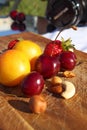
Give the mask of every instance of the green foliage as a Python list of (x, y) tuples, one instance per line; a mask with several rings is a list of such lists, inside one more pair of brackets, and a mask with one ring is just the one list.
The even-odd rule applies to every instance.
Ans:
[[(46, 7), (47, 3), (47, 1), (37, 0), (21, 0), (21, 1), (17, 8), (18, 11), (23, 12), (27, 15), (34, 15), (41, 16), (45, 16)], [(15, 1), (16, 0), (11, 0), (9, 4), (9, 6), (6, 6), (1, 9), (0, 10), (0, 15), (9, 15), (9, 14), (12, 9), (13, 5)]]

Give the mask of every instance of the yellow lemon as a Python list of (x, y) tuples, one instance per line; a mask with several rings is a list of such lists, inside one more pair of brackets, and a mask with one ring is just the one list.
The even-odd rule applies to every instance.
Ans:
[(30, 73), (30, 64), (28, 58), (21, 52), (17, 50), (13, 50), (15, 49), (11, 50), (8, 50), (0, 55), (0, 83), (6, 86), (15, 86), (21, 83), (21, 82), (28, 73)]
[(37, 58), (42, 54), (42, 50), (40, 46), (34, 42), (33, 42), (29, 40), (22, 40), (18, 42), (16, 42), (18, 43), (14, 45), (13, 49), (19, 50), (25, 53), (26, 55), (26, 57), (27, 55), (31, 65), (31, 70), (34, 70), (35, 63)]

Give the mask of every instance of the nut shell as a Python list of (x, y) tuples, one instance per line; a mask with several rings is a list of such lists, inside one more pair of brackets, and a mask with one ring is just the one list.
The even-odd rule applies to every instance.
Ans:
[(58, 94), (59, 94), (63, 91), (62, 84), (56, 84), (52, 86), (50, 86), (49, 85), (48, 90), (53, 93)]
[(29, 108), (31, 112), (38, 114), (44, 112), (45, 112), (45, 111), (47, 107), (47, 103), (44, 98), (43, 96), (39, 95), (34, 95), (36, 96), (32, 96), (29, 101)]
[(68, 81), (64, 81), (63, 84), (64, 91), (61, 93), (61, 96), (65, 98), (66, 99), (68, 99), (74, 96), (76, 91), (74, 84)]

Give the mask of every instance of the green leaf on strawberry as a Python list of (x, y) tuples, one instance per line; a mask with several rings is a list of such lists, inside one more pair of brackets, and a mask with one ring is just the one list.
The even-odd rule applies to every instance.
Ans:
[(73, 44), (72, 45), (72, 41), (71, 38), (70, 38), (66, 40), (64, 40), (63, 36), (61, 39), (62, 44), (61, 44), (64, 52), (65, 51), (70, 51), (68, 50), (72, 51), (71, 50), (73, 51), (75, 48)]

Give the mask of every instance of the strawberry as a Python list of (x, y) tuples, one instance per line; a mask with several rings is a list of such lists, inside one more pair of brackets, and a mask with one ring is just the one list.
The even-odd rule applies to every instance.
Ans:
[(12, 49), (16, 43), (24, 39), (21, 37), (18, 38), (9, 42), (8, 47), (8, 49)]
[(66, 40), (65, 41), (62, 37), (60, 42), (60, 40), (56, 40), (49, 42), (45, 48), (44, 53), (45, 54), (51, 56), (59, 55), (60, 53), (64, 51), (69, 51), (67, 50), (71, 51), (74, 51), (75, 48), (73, 47), (75, 46), (70, 43), (72, 42), (70, 38)]
[(44, 53), (45, 54), (50, 56), (54, 56), (61, 53), (63, 51), (62, 46), (62, 44), (60, 40), (57, 40), (49, 42), (45, 48)]
[(15, 44), (20, 40), (16, 39), (11, 41), (10, 41), (8, 45), (8, 49), (12, 49)]

